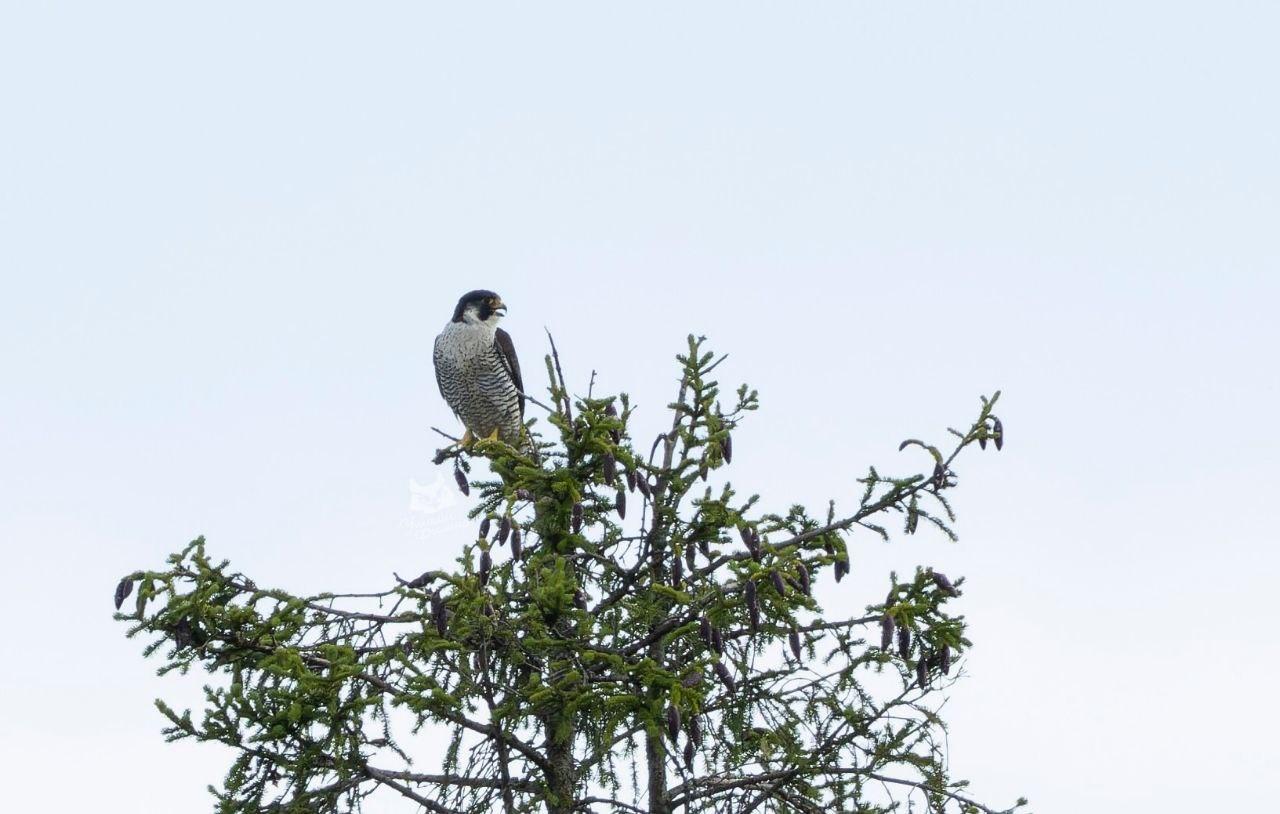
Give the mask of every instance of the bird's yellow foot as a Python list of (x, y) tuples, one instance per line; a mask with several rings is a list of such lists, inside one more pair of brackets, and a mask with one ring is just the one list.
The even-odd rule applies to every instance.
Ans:
[(499, 429), (495, 428), (486, 438), (485, 440), (491, 441), (495, 441), (499, 440)]
[(466, 429), (460, 442), (460, 446), (464, 447), (468, 447), (473, 443), (475, 439), (470, 429)]

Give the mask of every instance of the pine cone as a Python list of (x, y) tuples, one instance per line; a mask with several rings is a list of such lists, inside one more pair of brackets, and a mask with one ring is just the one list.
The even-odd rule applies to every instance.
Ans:
[(433, 620), (438, 633), (442, 637), (446, 636), (447, 628), (447, 618), (445, 605), (443, 600), (439, 591), (434, 592), (430, 601)]
[(929, 573), (934, 583), (940, 591), (950, 596), (958, 596), (959, 592), (944, 573), (934, 571), (931, 569)]
[(131, 577), (126, 577), (119, 582), (115, 590), (114, 597), (114, 602), (116, 610), (118, 611), (127, 597), (132, 593), (133, 587), (133, 581)]
[[(605, 406), (605, 414), (612, 418), (616, 418), (619, 414), (611, 401)], [(619, 444), (621, 441), (621, 432), (617, 429), (612, 429), (609, 431), (612, 440), (614, 444)]]
[(433, 581), (434, 578), (429, 570), (409, 582), (405, 583), (405, 587), (412, 589), (418, 589), (423, 587)]
[(736, 684), (729, 670), (722, 661), (718, 661), (713, 664), (713, 669), (717, 676), (731, 694), (736, 693)]
[(850, 568), (850, 564), (847, 556), (837, 560), (834, 565), (834, 573), (836, 582), (839, 583), (845, 575), (849, 574)]

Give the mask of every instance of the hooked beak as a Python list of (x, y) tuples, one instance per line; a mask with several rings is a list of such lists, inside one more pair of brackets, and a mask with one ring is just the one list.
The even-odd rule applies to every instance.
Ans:
[(506, 316), (507, 306), (500, 300), (494, 304), (491, 309), (495, 313)]

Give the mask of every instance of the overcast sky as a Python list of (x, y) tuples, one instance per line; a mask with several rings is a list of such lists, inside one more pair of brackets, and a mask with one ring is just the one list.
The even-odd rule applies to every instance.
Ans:
[(829, 608), (856, 612), (881, 597), (888, 571), (927, 563), (968, 580), (962, 603), (976, 644), (946, 705), (953, 769), (981, 800), (1003, 805), (1025, 794), (1036, 812), (1268, 810), (1280, 768), (1275, 704), (1277, 551), (1280, 150), (1278, 12), (1274, 3), (1070, 2), (702, 4), (468, 4), (467, 12), (409, 4), (7, 4), (0, 12), (0, 529), (4, 565), (0, 756), (11, 811), (202, 812), (229, 759), (219, 746), (164, 745), (153, 697), (197, 700), (200, 676), (160, 678), (110, 615), (115, 580), (136, 568), (154, 568), (196, 534), (260, 582), (301, 591), (381, 589), (391, 574), (445, 564), (471, 532), (429, 458), (439, 442), (428, 427), (456, 428), (431, 375), (430, 344), (465, 289), (494, 288), (511, 306), (506, 325), (536, 383), (546, 327), (554, 331), (574, 386), (630, 391), (646, 435), (674, 390), (674, 356), (692, 330), (731, 354), (722, 379), (758, 386), (763, 407), (738, 434), (731, 477), (770, 506), (851, 504), (868, 463), (893, 472), (920, 464), (896, 443), (971, 421), (980, 395), (1001, 387), (1008, 447), (960, 461), (958, 545), (924, 534), (886, 544), (855, 534), (852, 582), (822, 587)]

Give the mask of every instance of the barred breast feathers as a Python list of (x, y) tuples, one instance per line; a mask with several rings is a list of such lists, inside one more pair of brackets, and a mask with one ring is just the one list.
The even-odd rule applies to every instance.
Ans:
[(495, 341), (496, 330), (489, 325), (451, 321), (436, 339), (433, 353), (438, 384), (445, 401), (474, 436), (485, 437), (497, 429), (505, 442), (519, 446), (523, 436), (522, 405), (519, 389)]

